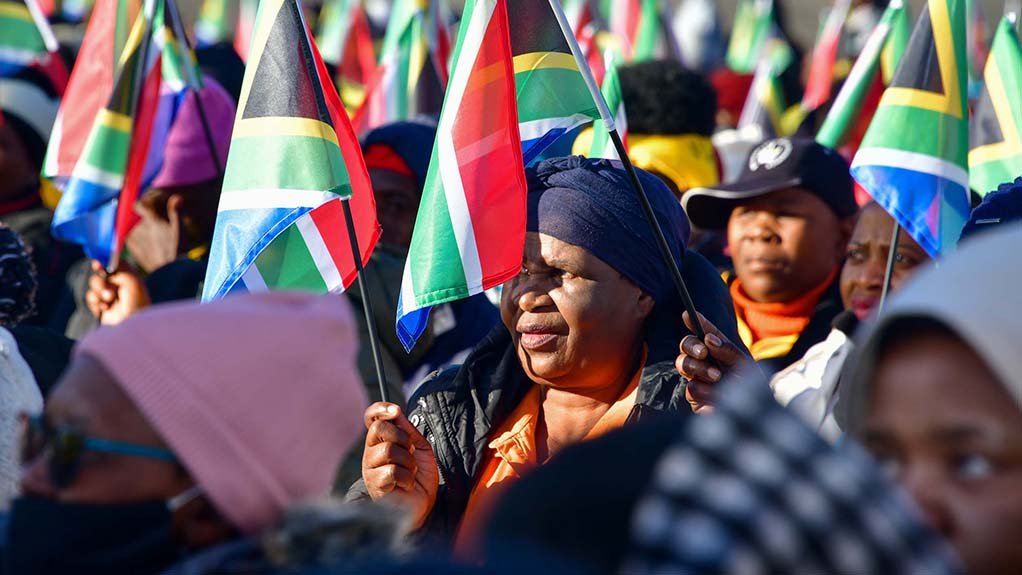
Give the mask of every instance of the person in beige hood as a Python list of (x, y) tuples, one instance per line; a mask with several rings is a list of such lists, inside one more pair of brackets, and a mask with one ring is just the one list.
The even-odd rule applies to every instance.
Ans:
[(1022, 531), (1022, 354), (1019, 349), (1022, 338), (1022, 260), (1018, 248), (1022, 243), (1022, 226), (1007, 227), (967, 243), (935, 267), (919, 273), (914, 281), (894, 297), (874, 324), (858, 334), (858, 353), (845, 367), (837, 410), (840, 424), (869, 450), (912, 495), (930, 522), (955, 546), (969, 574), (1022, 573), (1022, 549), (1018, 538)]

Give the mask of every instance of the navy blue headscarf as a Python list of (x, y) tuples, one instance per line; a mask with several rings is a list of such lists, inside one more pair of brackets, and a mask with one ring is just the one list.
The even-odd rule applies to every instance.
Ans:
[[(542, 233), (587, 250), (634, 283), (655, 301), (656, 305), (646, 325), (646, 342), (649, 348), (648, 364), (673, 359), (678, 354), (678, 343), (685, 332), (681, 317), (683, 308), (667, 267), (663, 263), (653, 232), (646, 220), (627, 173), (619, 161), (589, 159), (579, 156), (548, 159), (526, 170), (529, 189), (527, 231)], [(677, 199), (660, 179), (642, 170), (636, 170), (676, 261), (681, 267), (690, 231), (688, 221)]]

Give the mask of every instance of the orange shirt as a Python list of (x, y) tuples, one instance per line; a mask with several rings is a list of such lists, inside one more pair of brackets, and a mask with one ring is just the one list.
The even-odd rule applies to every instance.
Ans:
[[(469, 559), (478, 547), (478, 539), (500, 494), (516, 479), (529, 470), (545, 462), (537, 462), (536, 430), (540, 416), (542, 400), (542, 387), (534, 384), (516, 408), (492, 434), (488, 447), (490, 451), (480, 469), (456, 535), (454, 548), (456, 556)], [(634, 406), (642, 370), (640, 367), (622, 394), (587, 434), (584, 440), (596, 438), (623, 426)]]

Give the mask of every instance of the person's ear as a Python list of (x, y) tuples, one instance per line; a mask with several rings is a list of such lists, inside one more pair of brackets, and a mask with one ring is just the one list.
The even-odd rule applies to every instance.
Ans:
[(207, 499), (203, 496), (176, 511), (174, 517), (175, 532), (179, 541), (186, 547), (190, 549), (200, 549), (209, 547), (236, 537), (238, 531), (225, 519), (220, 514)]
[(638, 297), (636, 309), (641, 319), (644, 320), (649, 317), (655, 305), (655, 300), (649, 295), (640, 289), (638, 291)]

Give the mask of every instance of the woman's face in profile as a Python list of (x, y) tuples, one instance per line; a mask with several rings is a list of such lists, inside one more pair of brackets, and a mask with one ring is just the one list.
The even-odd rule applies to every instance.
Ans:
[(526, 237), (522, 272), (504, 286), (501, 305), (502, 320), (511, 334), (520, 362), (530, 379), (539, 383), (561, 388), (582, 389), (617, 383), (621, 377), (630, 377), (641, 345), (643, 325), (653, 306), (653, 300), (613, 268), (583, 248), (544, 234), (529, 232)]

